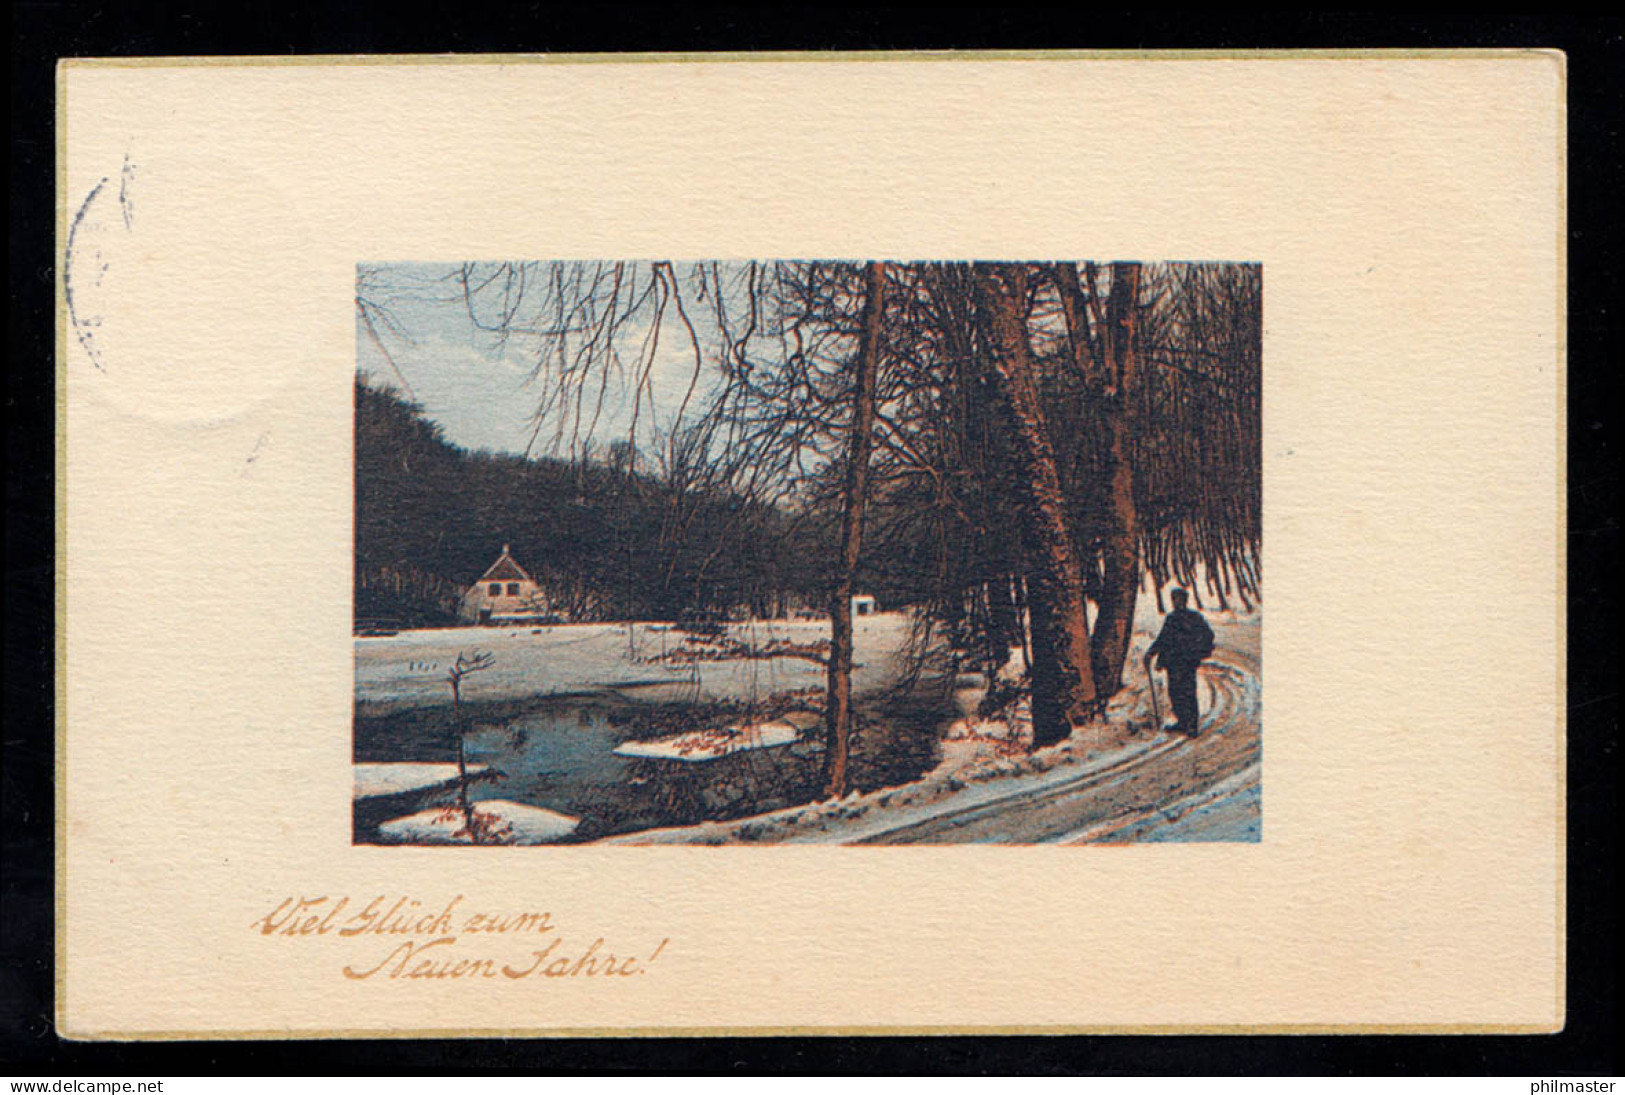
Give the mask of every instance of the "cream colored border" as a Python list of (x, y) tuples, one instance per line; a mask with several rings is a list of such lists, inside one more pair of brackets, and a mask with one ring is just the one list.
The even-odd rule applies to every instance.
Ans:
[[(612, 63), (839, 61), (1091, 60), (1198, 61), (1226, 58), (1241, 60), (1441, 58), (1495, 60), (1533, 50), (1427, 50), (1013, 51), (719, 53), (441, 56), (209, 57), (73, 59), (61, 63), (57, 80), (57, 235), (59, 255), (67, 238), (69, 199), (65, 186), (68, 135), (65, 76), (72, 69), (389, 65), (398, 66), (509, 64), (578, 65)], [(592, 1027), (547, 1029), (480, 1028), (379, 1031), (371, 1028), (316, 1032), (316, 1037), (527, 1037), (842, 1034), (1002, 1034), (1471, 1033), (1542, 1033), (1554, 1028), (1540, 1024), (1392, 1024), (1132, 1025), (1033, 1026)], [(56, 884), (57, 1012), (59, 1024), (66, 1015), (66, 832), (67, 680), (57, 674)], [(56, 465), (58, 512), (63, 514), (68, 493), (65, 377), (69, 340), (66, 312), (59, 300), (56, 342), (58, 394)], [(119, 1039), (186, 1040), (201, 1038), (264, 1039), (312, 1036), (312, 1032), (267, 1029), (231, 1031), (134, 1030), (100, 1035)], [(1561, 222), (1557, 227), (1559, 262), (1557, 382), (1562, 407), (1567, 344), (1563, 289), (1567, 238)], [(1559, 939), (1558, 1015), (1563, 1013), (1562, 982), (1566, 839), (1562, 813), (1557, 824)], [(1566, 524), (1565, 421), (1557, 424), (1556, 454), (1560, 486), (1556, 507), (1559, 568)], [(63, 664), (67, 642), (65, 625), (68, 590), (63, 566), (56, 573), (57, 661)], [(1564, 781), (1565, 719), (1558, 705), (1559, 780)], [(68, 549), (66, 521), (59, 519), (56, 532), (57, 558), (65, 561)], [(1565, 573), (1559, 569), (1558, 640), (1563, 643)], [(1566, 167), (1564, 107), (1559, 101), (1559, 160)], [(1560, 695), (1565, 678), (1566, 650), (1560, 644), (1556, 669)]]

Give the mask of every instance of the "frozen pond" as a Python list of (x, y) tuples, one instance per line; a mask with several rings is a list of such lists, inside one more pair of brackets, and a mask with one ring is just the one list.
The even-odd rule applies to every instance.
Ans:
[[(626, 755), (616, 750), (633, 743), (669, 740), (672, 727), (702, 728), (738, 724), (741, 720), (709, 705), (643, 704), (597, 696), (489, 706), (471, 711), (465, 743), (467, 761), (501, 777), (472, 782), (470, 800), (511, 800), (583, 819), (572, 839), (587, 840), (610, 834), (755, 813), (812, 800), (821, 787), (822, 723), (813, 712), (795, 712), (788, 720), (800, 733), (792, 739), (781, 719), (751, 747), (721, 751), (715, 759), (696, 761), (689, 757)], [(859, 713), (868, 721), (854, 742), (853, 775), (860, 787), (907, 780), (929, 767), (936, 757), (938, 717), (922, 707), (900, 717), (896, 708), (864, 704)], [(405, 710), (356, 721), (355, 758), (360, 763), (455, 760), (452, 710), (441, 707)], [(373, 842), (377, 825), (423, 805), (399, 800), (366, 800), (357, 806), (357, 841)], [(427, 802), (450, 804), (456, 793), (444, 789)]]

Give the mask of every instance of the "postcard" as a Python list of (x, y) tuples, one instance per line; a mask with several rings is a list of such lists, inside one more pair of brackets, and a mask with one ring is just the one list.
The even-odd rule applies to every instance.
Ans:
[(1563, 1027), (1563, 57), (1544, 51), (1120, 55), (1087, 53), (76, 60), (59, 69), (58, 1025), (88, 1039), (933, 1032), (1550, 1031)]

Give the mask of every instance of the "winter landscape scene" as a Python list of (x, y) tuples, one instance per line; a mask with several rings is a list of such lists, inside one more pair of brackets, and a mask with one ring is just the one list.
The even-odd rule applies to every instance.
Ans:
[(1257, 264), (1132, 262), (634, 261), (363, 264), (356, 279), (353, 841), (389, 845), (1258, 842), (1262, 836), (1260, 475), (1262, 274)]

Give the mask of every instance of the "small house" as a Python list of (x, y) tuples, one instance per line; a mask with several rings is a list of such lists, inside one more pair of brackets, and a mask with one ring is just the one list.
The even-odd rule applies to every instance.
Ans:
[(509, 546), (505, 544), (501, 554), (486, 572), (465, 592), (458, 615), (464, 620), (482, 625), (494, 625), (548, 622), (552, 615), (546, 596), (536, 582), (512, 557)]
[(877, 613), (878, 609), (876, 599), (870, 595), (854, 595), (851, 599), (851, 612), (854, 617), (869, 616)]

